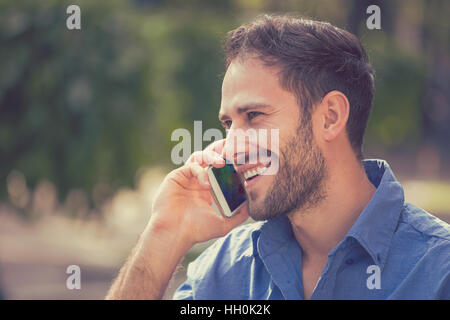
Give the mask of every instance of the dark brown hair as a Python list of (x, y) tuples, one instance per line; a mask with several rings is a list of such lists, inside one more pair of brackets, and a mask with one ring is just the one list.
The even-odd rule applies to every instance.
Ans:
[(244, 58), (249, 54), (254, 55), (269, 66), (277, 66), (280, 70), (279, 74), (281, 86), (296, 95), (299, 100), (299, 105), (305, 110), (302, 121), (309, 121), (314, 104), (330, 91), (337, 90), (345, 94), (350, 104), (350, 111), (346, 129), (352, 147), (358, 158), (362, 159), (362, 143), (370, 112), (374, 93), (374, 71), (371, 66), (366, 52), (357, 37), (350, 33), (328, 23), (287, 16), (265, 15), (259, 17), (254, 21), (229, 32), (224, 45), (226, 68), (237, 57)]

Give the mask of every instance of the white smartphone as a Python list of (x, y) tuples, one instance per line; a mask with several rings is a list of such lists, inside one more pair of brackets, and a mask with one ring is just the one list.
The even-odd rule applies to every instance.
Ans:
[(246, 191), (240, 177), (232, 164), (226, 164), (221, 168), (217, 168), (210, 166), (207, 170), (211, 187), (211, 193), (217, 207), (222, 215), (229, 218), (233, 216), (245, 203), (247, 199)]

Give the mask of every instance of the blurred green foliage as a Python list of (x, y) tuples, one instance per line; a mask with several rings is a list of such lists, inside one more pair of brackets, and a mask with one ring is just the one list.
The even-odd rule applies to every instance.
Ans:
[(376, 77), (375, 81), (376, 93), (374, 99), (374, 107), (370, 118), (366, 138), (373, 144), (378, 144), (387, 148), (402, 146), (403, 144), (416, 145), (420, 140), (422, 129), (420, 120), (421, 114), (421, 95), (423, 95), (423, 85), (425, 72), (423, 62), (418, 58), (398, 49), (393, 41), (381, 34), (376, 37), (376, 45), (372, 52), (371, 59), (376, 71)]
[[(177, 143), (170, 141), (171, 132), (177, 128), (193, 129), (193, 120), (202, 120), (204, 129), (218, 126), (217, 114), (220, 103), (221, 78), (224, 72), (222, 60), (221, 42), (227, 32), (262, 12), (295, 12), (321, 20), (325, 20), (344, 28), (353, 23), (348, 16), (357, 1), (346, 0), (336, 1), (277, 1), (273, 0), (243, 1), (114, 1), (110, 0), (88, 1), (45, 1), (8, 0), (0, 2), (0, 187), (2, 198), (6, 195), (6, 178), (13, 168), (23, 172), (31, 187), (44, 178), (56, 183), (61, 198), (72, 188), (82, 188), (90, 194), (95, 183), (107, 183), (114, 188), (132, 184), (134, 175), (140, 167), (158, 164), (171, 166), (170, 150)], [(377, 90), (374, 109), (368, 131), (368, 143), (393, 149), (406, 143), (418, 143), (423, 135), (421, 122), (426, 65), (426, 53), (404, 45), (392, 31), (364, 30), (365, 11), (355, 25), (362, 25), (360, 35), (377, 71)], [(81, 30), (67, 30), (66, 25), (66, 9), (69, 4), (78, 4), (81, 8)], [(413, 1), (412, 17), (425, 5), (425, 1)], [(439, 24), (427, 32), (435, 33), (441, 29)], [(445, 35), (434, 37), (446, 41)], [(396, 14), (390, 14), (391, 19), (396, 19)], [(434, 10), (441, 11), (443, 7), (438, 6)]]
[(108, 183), (115, 187), (132, 183), (134, 174), (139, 167), (157, 162), (170, 163), (170, 134), (177, 127), (188, 127), (196, 119), (206, 118), (208, 126), (216, 126), (215, 118), (220, 97), (220, 76), (222, 65), (219, 47), (222, 36), (230, 27), (219, 16), (197, 12), (190, 15), (176, 9), (169, 12), (163, 8), (140, 10), (131, 3), (118, 1), (82, 1), (78, 3), (82, 9), (82, 30), (69, 31), (66, 27), (66, 4), (59, 1), (32, 2), (28, 1), (8, 1), (2, 3), (0, 9), (0, 39), (2, 67), (0, 73), (0, 112), (1, 174), (2, 182), (12, 169), (21, 170), (32, 184), (44, 177), (55, 182), (62, 194), (75, 187), (90, 190), (96, 182)]

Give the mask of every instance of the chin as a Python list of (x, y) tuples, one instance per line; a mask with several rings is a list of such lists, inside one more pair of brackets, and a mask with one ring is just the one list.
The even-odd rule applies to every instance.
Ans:
[(272, 213), (265, 212), (264, 208), (259, 206), (256, 207), (254, 206), (249, 205), (248, 213), (251, 218), (256, 221), (262, 221), (269, 220), (275, 217)]
[(256, 221), (261, 221), (270, 219), (273, 213), (269, 213), (265, 212), (266, 204), (266, 194), (263, 195), (259, 192), (254, 191), (256, 190), (252, 190), (249, 195), (248, 206), (248, 213), (251, 218)]
[(249, 215), (253, 220), (257, 221), (261, 221), (271, 219), (273, 216), (274, 212), (266, 212), (267, 204), (267, 198), (269, 198), (269, 193), (274, 191), (274, 186), (273, 186), (275, 175), (266, 175), (260, 177), (258, 183), (253, 185), (247, 189), (248, 205), (248, 211)]

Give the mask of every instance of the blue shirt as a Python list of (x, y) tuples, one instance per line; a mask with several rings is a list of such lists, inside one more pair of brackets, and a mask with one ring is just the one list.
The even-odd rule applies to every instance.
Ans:
[[(342, 241), (329, 253), (327, 263), (312, 294), (311, 299), (450, 299), (450, 229), (449, 225), (415, 206), (405, 203), (403, 190), (387, 163), (381, 160), (365, 160), (364, 165), (367, 176), (377, 189), (373, 197)], [(289, 221), (285, 215), (268, 221), (251, 223), (236, 228), (226, 236), (219, 239), (188, 266), (187, 279), (175, 292), (173, 299), (304, 299), (301, 268), (302, 250), (295, 238)]]

